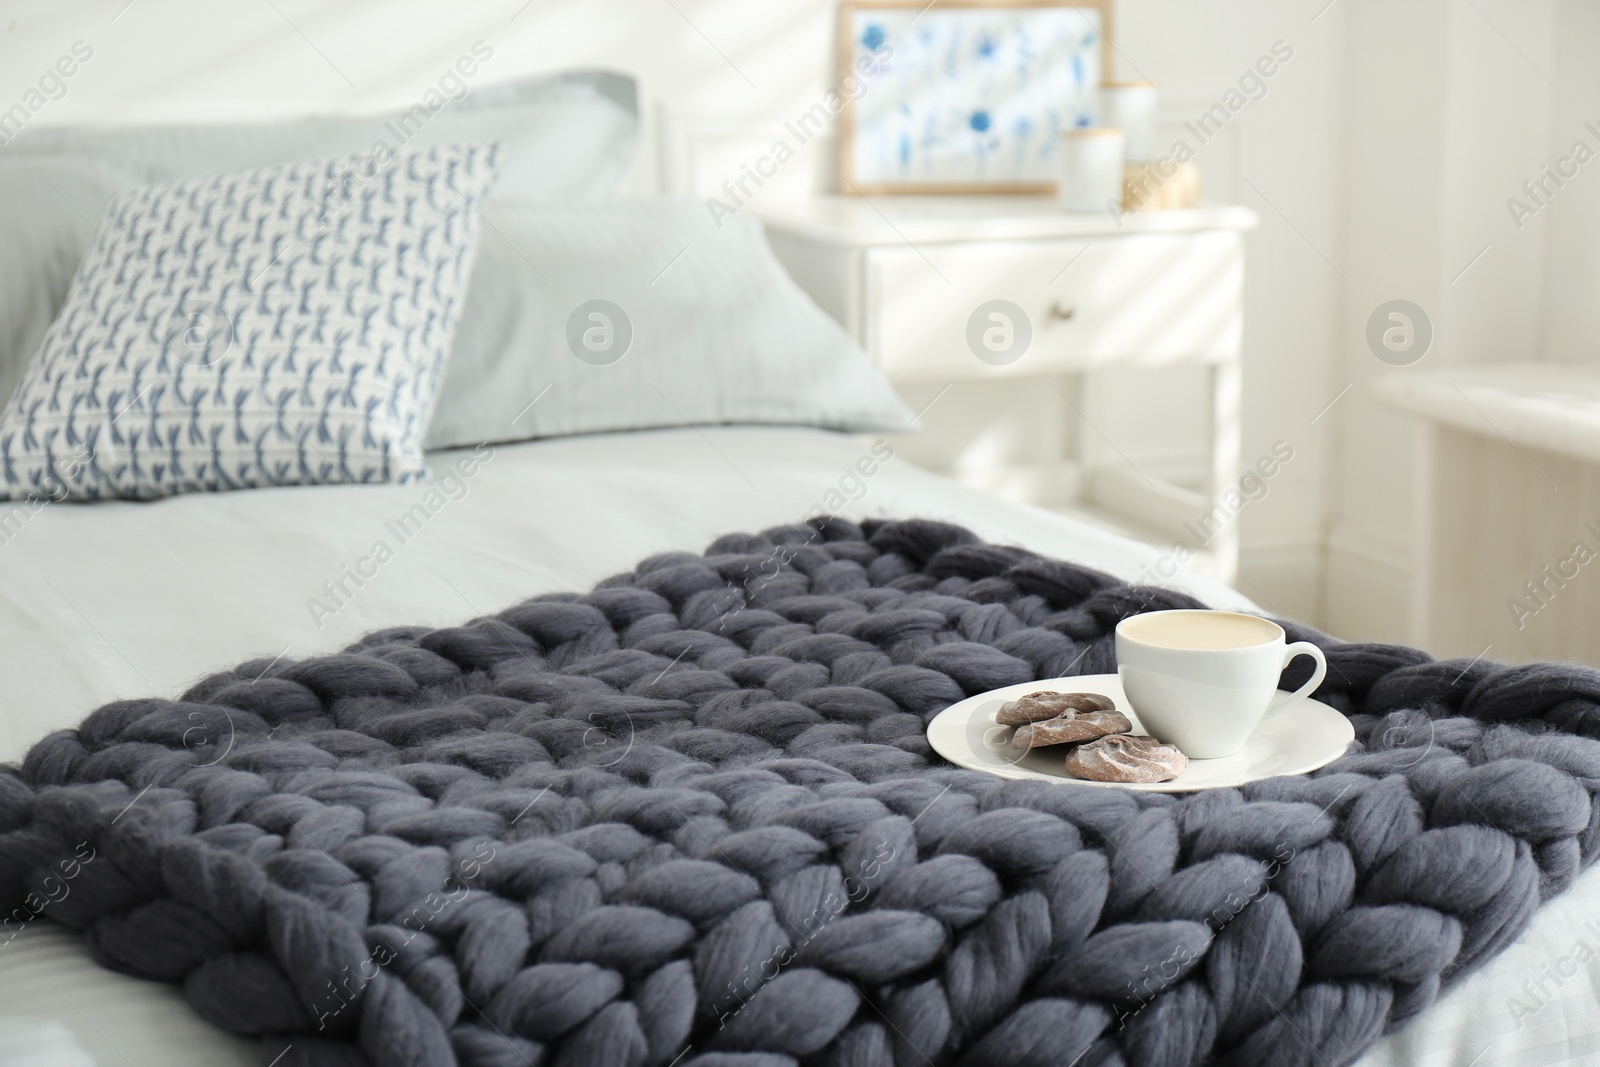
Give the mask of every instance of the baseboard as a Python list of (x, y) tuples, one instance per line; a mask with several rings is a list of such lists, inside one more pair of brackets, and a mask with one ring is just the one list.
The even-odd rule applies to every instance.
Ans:
[(1410, 562), (1370, 545), (1335, 536), (1329, 543), (1327, 556), (1326, 607), (1326, 629), (1346, 640), (1414, 643), (1411, 613)]

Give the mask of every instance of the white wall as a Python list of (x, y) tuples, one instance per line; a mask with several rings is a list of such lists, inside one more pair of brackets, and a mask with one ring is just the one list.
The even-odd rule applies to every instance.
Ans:
[[(1126, 0), (1120, 5), (1123, 51), (1130, 67), (1160, 84), (1167, 99), (1184, 102), (1192, 114), (1217, 101), (1261, 55), (1281, 39), (1295, 54), (1268, 83), (1268, 94), (1236, 117), (1240, 153), (1228, 188), (1208, 180), (1208, 192), (1251, 206), (1261, 217), (1261, 227), (1247, 238), (1244, 370), (1244, 459), (1249, 464), (1281, 439), (1295, 447), (1295, 457), (1270, 484), (1270, 494), (1241, 513), (1241, 590), (1267, 607), (1310, 620), (1322, 618), (1323, 545), (1333, 423), (1328, 417), (1312, 421), (1337, 388), (1334, 378), (1343, 283), (1329, 259), (1339, 240), (1342, 206), (1345, 113), (1346, 27), (1336, 8), (1313, 21), (1320, 4), (1239, 0), (1198, 4), (1174, 0)], [(1209, 144), (1197, 162), (1211, 176), (1224, 169), (1208, 156)]]
[[(1200, 161), (1212, 198), (1247, 203), (1263, 217), (1247, 242), (1245, 461), (1287, 439), (1296, 458), (1242, 516), (1245, 592), (1277, 610), (1323, 621), (1350, 637), (1400, 636), (1410, 552), (1409, 428), (1371, 404), (1364, 387), (1382, 367), (1362, 340), (1366, 317), (1379, 301), (1402, 295), (1427, 307), (1438, 331), (1427, 365), (1533, 355), (1589, 359), (1595, 352), (1600, 309), (1588, 296), (1600, 281), (1600, 161), (1520, 233), (1511, 224), (1503, 203), (1587, 117), (1600, 118), (1600, 5), (1585, 0), (1120, 0), (1117, 39), (1123, 77), (1146, 77), (1161, 84), (1169, 122), (1208, 107), (1280, 39), (1296, 54)], [(0, 109), (10, 105), (79, 38), (96, 52), (36, 121), (47, 123), (261, 117), (319, 111), (378, 109), (410, 102), (476, 38), (496, 48), (484, 81), (563, 67), (598, 65), (635, 72), (665, 123), (662, 149), (641, 160), (634, 189), (711, 190), (826, 90), (835, 74), (833, 0), (509, 0), (468, 4), (418, 0), (282, 0), (220, 4), (189, 0), (9, 1), (0, 6)], [(1124, 385), (1118, 425), (1131, 455), (1170, 457), (1172, 413)], [(765, 193), (832, 189), (832, 143), (820, 138)], [(1487, 243), (1492, 249), (1458, 281), (1455, 276)]]
[[(1565, 362), (1590, 362), (1600, 360), (1600, 240), (1600, 160), (1583, 165), (1578, 178), (1569, 182), (1540, 214), (1548, 235), (1541, 353), (1545, 358)], [(1561, 88), (1554, 96), (1547, 163), (1569, 153), (1578, 139), (1600, 152), (1600, 136), (1586, 127), (1589, 122), (1600, 128), (1600, 63), (1596, 63), (1596, 46), (1600, 39), (1600, 5), (1590, 0), (1557, 0), (1555, 39), (1552, 76)]]
[[(1248, 506), (1240, 518), (1244, 546), (1241, 589), (1281, 613), (1322, 619), (1326, 520), (1335, 419), (1312, 420), (1336, 391), (1344, 281), (1325, 257), (1339, 244), (1344, 203), (1346, 27), (1339, 16), (1312, 20), (1316, 8), (1266, 0), (1215, 0), (1202, 6), (1179, 0), (1121, 0), (1117, 13), (1118, 77), (1154, 80), (1162, 87), (1164, 124), (1170, 133), (1218, 101), (1279, 40), (1294, 48), (1294, 57), (1269, 81), (1266, 96), (1246, 108), (1198, 157), (1210, 199), (1249, 204), (1262, 215), (1262, 227), (1247, 238), (1244, 460), (1249, 463), (1281, 439), (1295, 446), (1295, 458), (1271, 484), (1267, 498)], [(1140, 467), (1163, 470), (1200, 447), (1199, 378), (1169, 372), (1121, 376), (1104, 383), (1102, 426)], [(699, 100), (679, 114), (695, 164), (671, 168), (677, 189), (707, 194), (768, 144), (775, 120), (724, 102)], [(833, 190), (833, 145), (818, 138), (807, 161), (797, 162), (759, 195), (778, 198), (803, 188)], [(973, 391), (971, 411), (1024, 413), (1039, 408), (1038, 396), (1000, 387)], [(973, 427), (943, 408), (931, 419), (953, 438), (970, 439)], [(781, 114), (804, 110), (826, 82), (813, 78)], [(1053, 439), (1012, 442), (1010, 457), (1027, 461)], [(823, 48), (831, 41), (831, 5), (820, 4)], [(830, 67), (812, 55), (805, 62), (824, 79)]]
[(1541, 345), (1547, 213), (1516, 229), (1504, 204), (1550, 157), (1558, 28), (1555, 0), (1427, 0), (1399, 5), (1385, 0), (1343, 0), (1334, 10), (1349, 23), (1346, 197), (1341, 239), (1334, 254), (1347, 278), (1338, 381), (1354, 386), (1337, 407), (1338, 453), (1331, 498), (1327, 622), (1334, 631), (1354, 637), (1405, 640), (1410, 632), (1408, 574), (1415, 555), (1429, 550), (1413, 537), (1413, 425), (1374, 404), (1366, 388), (1378, 374), (1403, 373), (1377, 360), (1364, 339), (1368, 317), (1379, 304), (1397, 298), (1412, 300), (1428, 313), (1436, 333), (1432, 349), (1417, 368), (1533, 358)]

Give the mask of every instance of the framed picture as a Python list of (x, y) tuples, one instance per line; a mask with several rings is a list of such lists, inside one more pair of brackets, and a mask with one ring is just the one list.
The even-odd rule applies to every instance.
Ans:
[(1095, 125), (1098, 88), (1111, 66), (1112, 0), (843, 0), (838, 14), (845, 102), (840, 116), (840, 186), (843, 193), (1047, 193), (1053, 191), (1061, 131)]

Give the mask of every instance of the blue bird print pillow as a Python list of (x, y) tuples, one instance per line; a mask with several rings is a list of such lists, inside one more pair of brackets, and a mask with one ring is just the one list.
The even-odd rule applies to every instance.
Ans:
[(446, 145), (394, 156), (380, 143), (373, 153), (141, 186), (113, 198), (59, 314), (0, 420), (0, 496), (10, 499), (149, 499), (177, 493), (292, 485), (403, 482), (425, 476), (422, 442), (457, 324), (477, 239), (480, 204), (495, 174), (496, 148), (487, 144)]

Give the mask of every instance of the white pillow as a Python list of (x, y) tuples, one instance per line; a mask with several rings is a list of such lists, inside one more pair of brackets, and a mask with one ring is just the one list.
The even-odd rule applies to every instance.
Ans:
[(803, 424), (849, 431), (906, 429), (912, 417), (889, 384), (854, 341), (791, 280), (771, 253), (758, 222), (741, 215), (713, 222), (703, 203), (673, 199), (552, 205), (493, 203), (487, 208), (479, 261), (428, 440), (429, 449), (595, 431), (733, 423)]
[(178, 492), (316, 483), (408, 481), (427, 473), (419, 446), (455, 329), (479, 225), (479, 203), (494, 177), (496, 149), (488, 144), (442, 146), (385, 160), (363, 155), (142, 186), (113, 198), (56, 320), (0, 420), (0, 493), (9, 498), (150, 498)]

